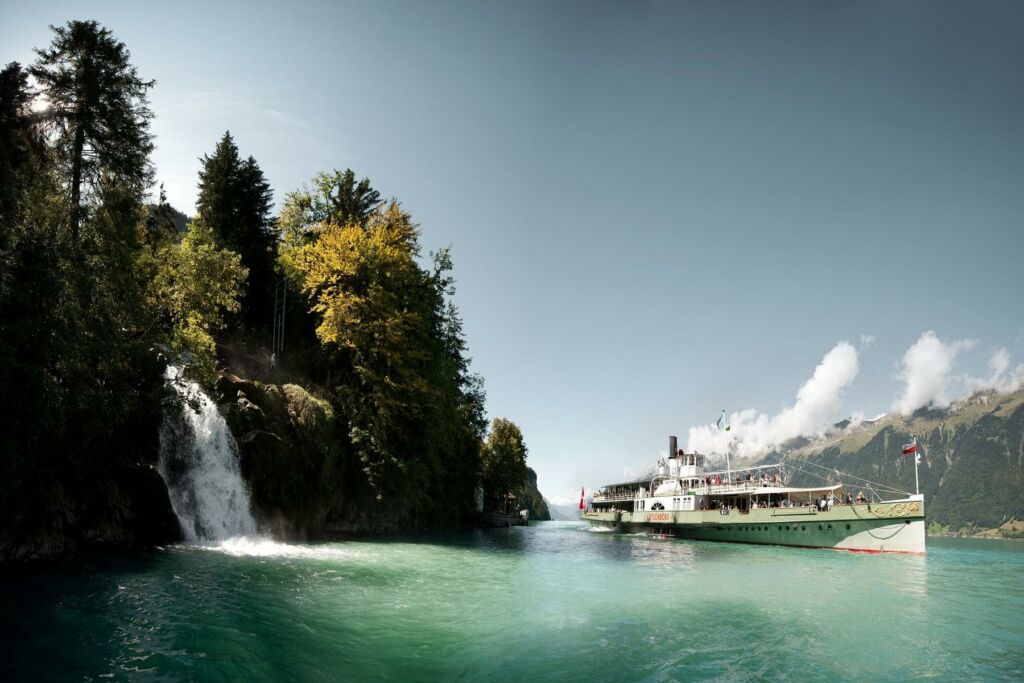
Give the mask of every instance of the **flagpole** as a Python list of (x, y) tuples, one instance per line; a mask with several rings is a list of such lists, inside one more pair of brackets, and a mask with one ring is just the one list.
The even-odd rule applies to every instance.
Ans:
[(914, 436), (915, 454), (914, 452), (915, 464), (915, 494), (920, 496), (919, 483), (918, 465), (919, 463), (920, 455), (917, 450), (917, 440)]

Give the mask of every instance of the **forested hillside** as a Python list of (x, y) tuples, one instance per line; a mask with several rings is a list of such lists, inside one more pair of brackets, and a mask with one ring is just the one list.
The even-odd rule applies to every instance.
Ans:
[(913, 492), (915, 486), (913, 457), (901, 457), (901, 446), (916, 436), (921, 447), (922, 459), (919, 469), (920, 487), (926, 498), (926, 513), (933, 530), (946, 529), (967, 532), (998, 527), (1024, 517), (1024, 389), (1011, 394), (981, 393), (957, 402), (947, 409), (923, 409), (909, 417), (887, 416), (873, 422), (847, 426), (825, 440), (811, 443), (786, 454), (796, 469), (803, 466), (804, 472), (795, 470), (794, 482), (799, 485), (819, 482), (818, 469), (805, 467), (797, 459), (804, 459), (822, 466)]

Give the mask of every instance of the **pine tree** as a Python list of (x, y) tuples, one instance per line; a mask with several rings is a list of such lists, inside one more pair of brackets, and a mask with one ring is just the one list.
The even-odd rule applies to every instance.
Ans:
[(228, 130), (218, 143), (212, 156), (204, 155), (200, 160), (202, 166), (199, 173), (199, 194), (197, 202), (197, 210), (207, 224), (212, 227), (218, 240), (228, 245), (235, 232), (235, 211), (237, 204), (237, 191), (240, 162), (238, 148)]
[(306, 187), (286, 195), (279, 222), (283, 242), (290, 247), (301, 247), (310, 239), (316, 226), (323, 223), (334, 223), (338, 225), (354, 224), (364, 226), (370, 217), (382, 204), (379, 192), (371, 187), (368, 177), (357, 182), (355, 174), (350, 168), (343, 172), (336, 170), (329, 173), (320, 173), (312, 179), (312, 188)]
[(203, 157), (200, 173), (198, 210), (205, 223), (211, 227), (220, 245), (239, 254), (243, 265), (250, 273), (241, 308), (241, 320), (250, 331), (263, 331), (270, 323), (273, 303), (274, 265), (276, 258), (275, 228), (271, 217), (272, 191), (256, 160), (252, 157), (242, 160), (230, 132), (226, 132), (212, 155)]
[(275, 278), (276, 248), (276, 231), (271, 212), (273, 204), (273, 194), (269, 184), (255, 159), (250, 155), (239, 167), (239, 198), (237, 232), (234, 237), (234, 247), (242, 257), (242, 262), (249, 270), (248, 286), (242, 304), (242, 314), (248, 328), (255, 331), (265, 329), (271, 321)]
[(0, 225), (9, 226), (14, 219), (20, 191), (34, 162), (42, 156), (43, 146), (30, 110), (30, 104), (34, 95), (28, 84), (28, 73), (16, 62), (12, 62), (0, 72)]
[(124, 44), (114, 38), (110, 31), (94, 21), (72, 21), (63, 27), (51, 27), (55, 34), (51, 48), (37, 50), (38, 61), (30, 70), (49, 102), (48, 122), (57, 156), (68, 163), (66, 182), (69, 194), (72, 243), (77, 244), (84, 210), (83, 198), (99, 191), (103, 178), (112, 178), (123, 188), (140, 198), (152, 181), (152, 169), (148, 158), (154, 146), (148, 129), (152, 113), (148, 106), (147, 91), (155, 82), (142, 80), (130, 61), (130, 54)]
[(330, 202), (332, 220), (340, 224), (351, 222), (363, 224), (367, 219), (382, 203), (379, 192), (371, 187), (367, 177), (357, 182), (354, 172), (349, 168), (343, 173), (336, 170), (331, 174), (323, 174), (316, 180), (320, 190)]

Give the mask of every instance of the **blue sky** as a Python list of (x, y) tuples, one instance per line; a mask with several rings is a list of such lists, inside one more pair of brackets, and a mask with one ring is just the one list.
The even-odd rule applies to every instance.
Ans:
[(776, 414), (790, 405), (824, 356), (844, 339), (857, 349), (857, 373), (840, 387), (839, 413), (890, 411), (902, 391), (899, 361), (926, 330), (957, 351), (948, 376), (964, 387), (963, 373), (982, 376), (993, 351), (1005, 348), (1014, 367), (1024, 359), (1021, 257), (1024, 238), (1024, 4), (1012, 2), (771, 2), (259, 3), (27, 2), (4, 2), (0, 60), (30, 62), (33, 48), (50, 42), (47, 24), (96, 18), (128, 45), (142, 76), (158, 80), (152, 95), (157, 174), (177, 208), (192, 211), (200, 157), (230, 128), (243, 154), (255, 155), (280, 198), (319, 171), (350, 167), (410, 210), (422, 227), (425, 247), (453, 246), (462, 312), (475, 369), (486, 378), (490, 412), (522, 425), (542, 491), (552, 498), (623, 476), (624, 467), (653, 462), (670, 434), (716, 420), (722, 409)]

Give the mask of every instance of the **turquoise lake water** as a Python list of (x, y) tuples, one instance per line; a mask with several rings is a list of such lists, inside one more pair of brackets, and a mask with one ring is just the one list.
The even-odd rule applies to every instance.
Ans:
[(0, 576), (2, 654), (0, 680), (319, 680), (374, 681), (463, 680), (637, 681), (704, 680), (1021, 680), (1024, 676), (1024, 542), (930, 538), (927, 556), (865, 555), (831, 551), (661, 540), (591, 532), (577, 523), (541, 523), (531, 527), (382, 541), (295, 545), (238, 540), (211, 547), (179, 546)]

